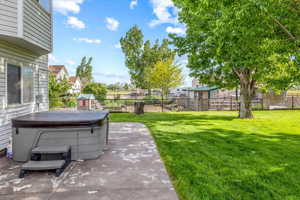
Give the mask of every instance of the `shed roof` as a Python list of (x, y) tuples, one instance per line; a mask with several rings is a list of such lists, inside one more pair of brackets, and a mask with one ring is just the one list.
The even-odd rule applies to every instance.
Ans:
[(92, 94), (83, 94), (79, 95), (77, 99), (80, 100), (89, 100), (87, 99), (95, 100), (96, 99), (94, 95)]
[(216, 87), (202, 86), (200, 87), (193, 88), (191, 87), (182, 89), (185, 91), (211, 91), (219, 89)]

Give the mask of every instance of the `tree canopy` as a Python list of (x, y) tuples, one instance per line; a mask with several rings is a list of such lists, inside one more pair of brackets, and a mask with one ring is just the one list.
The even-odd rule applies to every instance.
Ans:
[(62, 96), (66, 95), (71, 87), (71, 85), (67, 79), (65, 79), (57, 80), (55, 74), (51, 73), (49, 73), (49, 96), (50, 108), (61, 106), (63, 105)]
[(188, 67), (191, 69), (191, 75), (197, 78), (203, 83), (210, 85), (226, 88), (230, 88), (239, 87), (241, 92), (240, 118), (249, 118), (253, 117), (251, 110), (251, 101), (255, 94), (255, 89), (257, 86), (270, 88), (289, 88), (298, 80), (299, 68), (296, 60), (299, 60), (300, 18), (300, 2), (297, 0), (200, 0), (196, 1), (192, 0), (173, 0), (175, 4), (180, 10), (180, 21), (186, 24), (187, 30), (185, 37), (179, 37), (175, 35), (171, 35), (178, 52), (182, 55), (187, 54), (189, 59)]
[(146, 69), (150, 67), (150, 68), (154, 66), (157, 62), (163, 60), (167, 60), (175, 57), (175, 52), (169, 48), (169, 41), (166, 39), (163, 40), (161, 44), (160, 44), (159, 40), (156, 40), (153, 46), (149, 40), (144, 41), (144, 36), (142, 32), (138, 26), (134, 26), (127, 32), (125, 36), (120, 39), (120, 43), (124, 54), (126, 59), (125, 63), (129, 71), (131, 78), (132, 83), (137, 87), (144, 89), (150, 89), (150, 86), (146, 79), (147, 73), (145, 73)]
[(104, 100), (106, 97), (107, 92), (106, 88), (103, 84), (99, 83), (98, 83), (92, 82), (94, 83), (89, 83), (88, 86), (87, 84), (83, 90), (83, 93), (88, 94), (94, 94), (97, 100), (100, 101)]
[(81, 81), (83, 89), (86, 85), (87, 85), (93, 81), (93, 76), (92, 74), (93, 68), (91, 64), (93, 58), (92, 57), (88, 58), (86, 56), (82, 58), (81, 63), (77, 68), (76, 73), (76, 77), (79, 77)]
[(155, 64), (153, 68), (147, 70), (148, 76), (148, 81), (150, 84), (152, 88), (161, 89), (162, 93), (162, 95), (167, 95), (169, 91), (169, 89), (174, 88), (182, 84), (183, 80), (182, 69), (178, 66), (174, 64), (172, 59), (170, 59), (166, 61), (159, 61)]

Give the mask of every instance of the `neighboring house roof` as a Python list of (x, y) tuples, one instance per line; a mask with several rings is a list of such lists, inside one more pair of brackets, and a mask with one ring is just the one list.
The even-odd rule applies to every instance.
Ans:
[(95, 100), (96, 99), (94, 95), (92, 94), (82, 94), (78, 96), (77, 100), (90, 100), (88, 99)]
[(49, 67), (49, 71), (55, 74), (61, 73), (60, 72), (61, 70), (65, 70), (66, 74), (67, 72), (67, 71), (64, 65), (50, 65)]
[(202, 86), (202, 87), (193, 88), (191, 87), (182, 89), (185, 91), (211, 91), (219, 89), (216, 87)]
[(75, 84), (77, 80), (80, 81), (80, 79), (79, 79), (75, 76), (71, 76), (70, 78), (69, 76), (69, 81), (73, 84)]

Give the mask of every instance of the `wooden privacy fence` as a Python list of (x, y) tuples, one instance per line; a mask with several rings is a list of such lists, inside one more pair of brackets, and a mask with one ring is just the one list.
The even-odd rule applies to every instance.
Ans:
[[(174, 98), (174, 102), (182, 107), (186, 111), (203, 111), (214, 110), (218, 111), (225, 110), (234, 111), (239, 109), (240, 102), (234, 97), (229, 97), (225, 98), (218, 98), (204, 99), (182, 98)], [(252, 100), (252, 106), (253, 110), (265, 110), (288, 109), (300, 109), (300, 96), (286, 96), (288, 97), (283, 97), (275, 99), (271, 98), (257, 98)]]
[[(143, 100), (139, 99), (106, 99), (98, 102), (96, 108), (108, 110), (112, 112), (134, 112), (134, 103), (138, 101), (143, 101), (145, 104), (144, 111), (147, 112), (163, 112), (161, 111), (168, 112), (195, 111), (207, 111), (211, 110), (220, 111), (235, 111), (239, 110), (239, 101), (234, 97), (221, 98), (201, 99), (182, 97), (177, 97), (173, 98), (169, 98), (164, 100), (162, 109), (162, 103), (160, 99)], [(300, 96), (286, 96), (288, 97), (276, 98), (257, 98), (252, 100), (252, 106), (253, 110), (264, 110), (287, 109), (300, 109)], [(62, 103), (64, 104), (50, 109), (59, 110), (71, 109), (74, 110), (79, 109), (75, 100), (71, 105), (64, 97)]]
[[(235, 110), (239, 110), (239, 101), (234, 98), (220, 98), (202, 99), (182, 98), (177, 98), (179, 99), (175, 99), (175, 103), (183, 107), (183, 110), (188, 111), (203, 111), (214, 110), (218, 111), (225, 110), (233, 111)], [(252, 99), (252, 104), (255, 109), (262, 109), (264, 108), (262, 99), (254, 99), (253, 101)]]

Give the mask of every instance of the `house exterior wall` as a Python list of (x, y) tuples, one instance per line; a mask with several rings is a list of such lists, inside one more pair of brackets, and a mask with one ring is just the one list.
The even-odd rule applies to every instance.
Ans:
[(77, 94), (81, 92), (81, 83), (78, 78), (76, 81), (72, 86), (72, 87), (69, 92), (72, 94)]
[(56, 79), (59, 80), (64, 79), (68, 79), (69, 76), (66, 70), (65, 69), (64, 67), (63, 69), (59, 71), (60, 72), (56, 74)]
[(42, 8), (36, 0), (24, 0), (23, 7), (24, 11), (23, 22), (23, 33), (24, 39), (29, 41), (49, 51), (49, 53), (52, 49), (52, 19), (51, 14)]
[(17, 4), (17, 0), (0, 0), (0, 34), (11, 36), (16, 36), (18, 33), (18, 26), (17, 21), (18, 11)]
[[(48, 55), (52, 50), (52, 8), (51, 10), (52, 0), (49, 0), (49, 4), (50, 8), (48, 13), (36, 0), (0, 0), (0, 150), (1, 150), (7, 147), (11, 134), (11, 119), (20, 116), (39, 111), (47, 111), (49, 106), (48, 95)], [(31, 67), (33, 71), (33, 98), (31, 102), (25, 103), (21, 99), (21, 104), (11, 105), (8, 103), (7, 78), (7, 64), (17, 65), (21, 67)], [(22, 83), (22, 75), (21, 77), (21, 90), (25, 92), (26, 88)]]
[[(11, 133), (11, 126), (10, 119), (27, 114), (38, 111), (43, 111), (48, 110), (48, 57), (47, 55), (41, 56), (35, 54), (30, 51), (16, 45), (10, 43), (6, 41), (0, 40), (0, 150), (1, 150), (7, 147)], [(33, 94), (34, 98), (33, 102), (29, 103), (10, 106), (7, 105), (7, 79), (6, 68), (8, 63), (11, 64), (15, 64), (23, 66), (32, 66), (34, 70), (34, 89)], [(37, 95), (41, 95), (41, 104), (37, 106), (35, 98)]]
[[(52, 9), (48, 11), (43, 8), (37, 0), (0, 0), (0, 40), (4, 40), (22, 47), (34, 52), (35, 53), (41, 55), (49, 54), (52, 50)], [(51, 8), (51, 4), (52, 0), (49, 0), (49, 4)]]

